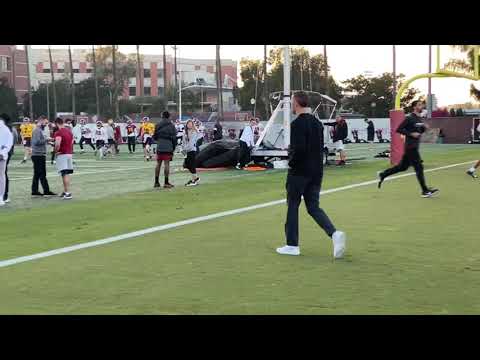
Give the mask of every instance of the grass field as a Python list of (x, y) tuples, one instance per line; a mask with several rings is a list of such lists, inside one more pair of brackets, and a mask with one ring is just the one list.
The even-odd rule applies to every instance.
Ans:
[[(331, 242), (301, 208), (300, 239), (303, 254), (298, 257), (278, 256), (274, 249), (284, 244), (283, 226), (286, 210), (285, 205), (278, 205), (171, 229), (108, 244), (0, 268), (0, 314), (476, 314), (480, 312), (480, 247), (476, 214), (479, 200), (479, 184), (465, 175), (466, 165), (426, 173), (427, 183), (442, 189), (437, 198), (421, 199), (414, 175), (386, 182), (381, 191), (373, 184), (324, 195), (320, 202), (339, 229), (347, 232), (349, 239), (346, 259), (339, 261), (332, 261)], [(201, 173), (202, 185), (195, 188), (182, 187), (190, 175), (180, 171), (181, 159), (175, 160), (173, 182), (177, 186), (174, 190), (152, 189), (154, 163), (143, 162), (140, 154), (132, 155), (122, 153), (118, 158), (98, 161), (90, 154), (76, 156), (77, 166), (72, 188), (74, 200), (30, 199), (31, 164), (19, 165), (20, 148), (9, 169), (12, 203), (0, 210), (0, 261), (109, 237), (155, 226), (284, 198), (285, 172), (280, 170), (260, 172), (227, 171)], [(326, 167), (323, 189), (330, 189), (375, 179), (376, 172), (388, 166), (388, 159), (370, 158), (353, 162), (345, 168)], [(422, 150), (427, 170), (477, 159), (480, 148), (469, 145), (424, 145)], [(60, 179), (49, 165), (49, 180), (53, 190), (60, 191)], [(369, 152), (364, 144), (348, 146), (352, 154), (363, 156)]]

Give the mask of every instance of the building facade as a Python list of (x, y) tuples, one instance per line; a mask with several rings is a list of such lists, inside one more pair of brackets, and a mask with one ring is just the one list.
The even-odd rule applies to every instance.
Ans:
[[(156, 55), (142, 54), (142, 72), (135, 77), (130, 78), (123, 91), (122, 97), (126, 99), (141, 95), (146, 96), (160, 96), (165, 94), (165, 82), (170, 86), (175, 86), (175, 69), (174, 56), (166, 55), (166, 79), (164, 79), (163, 62), (163, 55)], [(51, 70), (48, 49), (32, 49), (30, 57), (35, 73), (31, 75), (32, 87), (37, 88), (40, 84), (51, 82), (51, 73), (53, 72), (55, 80), (70, 79), (68, 49), (52, 49), (52, 68)], [(216, 59), (195, 59), (177, 58), (177, 80), (180, 85), (180, 78), (183, 87), (194, 84), (201, 84), (216, 87), (215, 77), (216, 69)], [(87, 57), (91, 53), (91, 49), (72, 49), (72, 61), (75, 84), (93, 76), (93, 64), (87, 61)], [(222, 82), (225, 94), (224, 104), (228, 107), (233, 87), (237, 85), (237, 62), (229, 59), (222, 59)], [(130, 54), (134, 59), (136, 54)], [(213, 99), (209, 98), (210, 104)]]
[(17, 98), (17, 104), (23, 104), (23, 97), (28, 91), (28, 84), (27, 67), (25, 50), (21, 49), (17, 49), (16, 45), (0, 45), (0, 78), (7, 79), (9, 86), (15, 90)]

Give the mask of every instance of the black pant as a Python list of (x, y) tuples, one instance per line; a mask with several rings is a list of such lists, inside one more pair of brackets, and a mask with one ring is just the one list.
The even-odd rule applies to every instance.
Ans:
[(392, 175), (407, 170), (411, 166), (413, 166), (419, 183), (423, 192), (429, 191), (427, 186), (426, 186), (424, 174), (423, 161), (420, 156), (418, 148), (414, 148), (412, 149), (406, 149), (404, 154), (399, 164), (395, 166), (384, 171), (381, 175), (384, 179), (385, 178)]
[(8, 156), (5, 171), (5, 179), (6, 183), (5, 186), (5, 190), (3, 198), (4, 201), (8, 199), (9, 187), (8, 169), (8, 165), (13, 154), (12, 152), (8, 154)]
[(129, 152), (135, 152), (136, 141), (136, 137), (134, 136), (129, 136), (127, 137), (128, 141), (128, 148)]
[(83, 150), (84, 149), (83, 144), (85, 143), (89, 145), (90, 145), (90, 146), (94, 151), (95, 149), (95, 148), (93, 144), (92, 143), (91, 138), (86, 138), (82, 136), (79, 143), (81, 150)]
[(197, 149), (197, 153), (198, 152), (201, 150), (199, 149), (202, 144), (203, 144), (204, 139), (203, 137), (199, 139), (196, 144)]
[(196, 173), (196, 152), (194, 151), (189, 151), (188, 153), (187, 151), (187, 156), (184, 162), (184, 168), (188, 169), (192, 175)]
[(299, 240), (298, 227), (299, 223), (298, 218), (298, 212), (301, 201), (301, 197), (303, 196), (308, 213), (327, 234), (330, 238), (336, 230), (336, 229), (324, 211), (319, 206), (319, 201), (321, 185), (321, 180), (316, 181), (310, 178), (301, 176), (288, 175), (286, 187), (287, 191), (287, 204), (288, 208), (287, 213), (287, 219), (285, 225), (285, 232), (288, 246), (298, 246)]
[(41, 183), (44, 193), (50, 192), (49, 185), (46, 176), (46, 156), (35, 156), (37, 155), (31, 157), (33, 164), (34, 168), (34, 172), (32, 184), (32, 193), (38, 193), (39, 182)]
[(250, 150), (246, 142), (240, 140), (239, 143), (240, 147), (239, 148), (237, 163), (238, 164), (240, 164), (240, 167), (244, 167), (246, 164), (250, 162)]

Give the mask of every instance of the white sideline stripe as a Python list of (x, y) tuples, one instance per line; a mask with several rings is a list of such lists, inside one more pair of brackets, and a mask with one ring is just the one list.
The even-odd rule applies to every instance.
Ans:
[[(7, 260), (0, 261), (0, 268), (61, 254), (67, 253), (83, 249), (94, 247), (141, 236), (153, 233), (183, 226), (229, 216), (286, 203), (286, 199), (282, 199), (232, 210), (225, 211), (172, 223), (144, 229), (95, 241), (88, 242), (38, 253), (31, 255), (14, 258)], [(337, 192), (378, 183), (378, 179), (358, 183), (321, 191), (322, 196), (323, 195)], [(451, 168), (462, 165), (470, 164), (474, 161), (459, 163), (426, 170), (424, 172), (431, 172)], [(385, 179), (389, 181), (396, 179), (414, 175), (416, 173), (408, 173)]]

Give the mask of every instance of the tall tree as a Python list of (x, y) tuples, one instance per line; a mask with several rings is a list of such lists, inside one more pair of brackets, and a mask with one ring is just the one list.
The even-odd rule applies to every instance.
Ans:
[(138, 86), (140, 90), (139, 92), (139, 96), (143, 96), (144, 92), (143, 77), (143, 66), (141, 65), (140, 56), (140, 46), (138, 45), (136, 45), (137, 65), (137, 88)]
[(95, 49), (95, 45), (92, 45), (92, 54), (93, 70), (93, 74), (95, 89), (95, 94), (96, 112), (96, 116), (99, 117), (100, 115), (100, 102), (99, 97), (98, 78), (97, 67), (96, 62)]
[[(29, 116), (33, 121), (33, 112), (32, 97), (32, 93), (30, 67), (30, 60), (29, 55), (30, 57), (29, 46), (25, 44), (26, 65), (27, 67), (27, 83), (28, 89), (29, 109)], [(12, 65), (15, 66), (15, 64)], [(15, 82), (16, 81), (12, 82), (15, 83)]]
[(223, 102), (223, 87), (221, 63), (220, 50), (220, 45), (216, 45), (216, 57), (217, 81), (217, 91), (218, 97), (217, 95), (218, 110), (220, 118), (224, 119)]
[[(163, 45), (163, 76), (164, 90), (164, 94), (162, 95), (166, 96), (167, 95), (168, 85), (169, 85), (167, 81), (167, 70), (166, 51), (166, 45)], [(167, 101), (167, 105), (168, 107), (168, 103)]]
[(263, 90), (263, 98), (265, 109), (265, 118), (269, 118), (270, 114), (269, 103), (268, 80), (267, 67), (267, 45), (264, 45), (264, 49), (263, 68), (263, 85), (264, 83)]
[[(467, 61), (460, 59), (452, 59), (446, 64), (446, 68), (455, 71), (461, 70), (462, 71), (473, 71), (475, 59), (474, 58), (474, 45), (450, 45), (454, 48), (456, 48), (467, 54)], [(473, 84), (471, 84), (470, 93), (472, 97), (479, 101), (480, 101), (480, 88), (478, 88)], [(480, 53), (478, 56), (480, 57)]]
[(323, 49), (324, 55), (323, 54), (324, 61), (324, 65), (325, 77), (324, 75), (325, 83), (325, 94), (329, 96), (330, 90), (328, 79), (329, 77), (328, 68), (328, 64), (327, 49), (327, 45), (323, 45)]
[(51, 79), (52, 87), (52, 91), (54, 107), (54, 118), (58, 117), (57, 116), (57, 100), (56, 91), (55, 80), (53, 62), (52, 55), (50, 45), (48, 45), (49, 59), (50, 67)]
[(116, 45), (112, 45), (112, 63), (113, 83), (113, 95), (114, 115), (114, 120), (116, 121), (119, 115), (118, 110), (118, 93), (117, 80), (116, 59)]
[(177, 50), (179, 48), (175, 45), (171, 47), (174, 51), (174, 88), (175, 86), (174, 92), (174, 96), (173, 100), (175, 101), (177, 105), (177, 110), (179, 105), (179, 101), (178, 94), (179, 94), (178, 90), (178, 80), (177, 61)]
[[(394, 78), (392, 73), (385, 73), (380, 76), (368, 78), (362, 75), (349, 79), (343, 82), (345, 86), (344, 90), (351, 94), (344, 99), (344, 107), (353, 111), (366, 115), (371, 115), (377, 117), (388, 117), (390, 110), (394, 108), (393, 89)], [(413, 88), (409, 88), (407, 92), (402, 96), (401, 103), (404, 108), (408, 107), (412, 100), (418, 97), (420, 90)], [(400, 86), (405, 76), (402, 74), (397, 75), (397, 81)], [(371, 104), (375, 104), (374, 108)]]
[(70, 76), (71, 88), (72, 104), (72, 108), (73, 118), (75, 121), (76, 115), (76, 104), (75, 91), (75, 87), (74, 72), (72, 58), (71, 47), (69, 44), (68, 49), (69, 58)]

